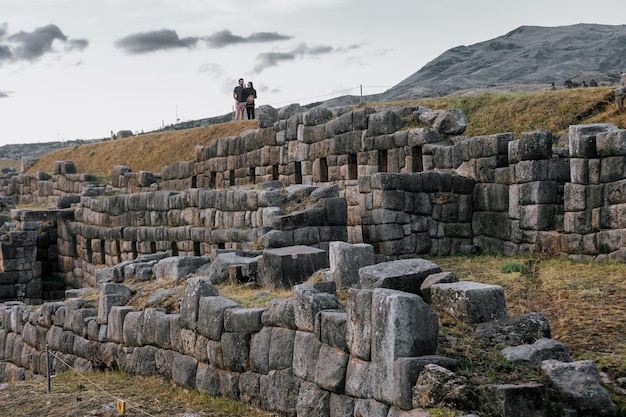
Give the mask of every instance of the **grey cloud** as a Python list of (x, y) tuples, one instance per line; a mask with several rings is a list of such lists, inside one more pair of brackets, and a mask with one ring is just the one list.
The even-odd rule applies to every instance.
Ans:
[(205, 40), (209, 46), (216, 48), (226, 47), (227, 46), (236, 44), (253, 43), (260, 43), (292, 39), (291, 37), (286, 35), (282, 35), (275, 32), (256, 32), (247, 37), (245, 37), (233, 34), (230, 30), (223, 30), (214, 33), (211, 35), (206, 37)]
[(176, 31), (168, 29), (163, 29), (155, 31), (135, 33), (119, 39), (115, 41), (115, 45), (129, 54), (143, 54), (163, 50), (185, 48), (190, 48), (195, 46), (201, 38), (194, 37), (179, 38)]
[(222, 67), (218, 64), (212, 63), (207, 63), (203, 65), (199, 68), (199, 72), (203, 73), (207, 73), (220, 76), (223, 72), (223, 71)]
[(21, 60), (34, 61), (49, 53), (55, 52), (53, 45), (54, 41), (58, 41), (65, 44), (66, 50), (84, 50), (88, 45), (88, 41), (84, 39), (71, 39), (66, 36), (57, 25), (51, 24), (37, 28), (31, 32), (21, 31), (13, 34), (9, 34), (6, 23), (0, 26), (0, 62), (15, 61)]
[(72, 39), (67, 42), (66, 49), (68, 51), (72, 51), (74, 50), (81, 51), (85, 50), (88, 46), (89, 45), (89, 41), (85, 39)]
[(328, 54), (339, 51), (339, 49), (324, 45), (318, 46), (310, 47), (305, 44), (300, 44), (291, 50), (286, 52), (270, 52), (258, 54), (256, 58), (256, 64), (254, 68), (254, 72), (260, 72), (266, 68), (279, 65), (281, 62), (288, 61), (292, 61), (299, 57), (316, 56)]
[(254, 72), (260, 72), (265, 68), (279, 65), (280, 62), (287, 61), (292, 61), (296, 59), (296, 54), (289, 52), (284, 53), (276, 52), (270, 52), (266, 53), (262, 53), (257, 55), (256, 60), (257, 62), (254, 68)]
[(9, 92), (1, 91), (0, 89), (0, 99), (5, 98), (6, 98), (10, 97), (11, 93)]

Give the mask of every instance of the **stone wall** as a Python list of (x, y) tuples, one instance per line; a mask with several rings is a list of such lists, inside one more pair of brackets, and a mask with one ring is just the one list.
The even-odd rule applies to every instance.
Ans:
[[(465, 119), (459, 110), (434, 111), (419, 107), (346, 110), (315, 109), (303, 113), (291, 106), (279, 112), (267, 106), (259, 110), (260, 129), (247, 131), (238, 136), (218, 138), (206, 146), (198, 146), (194, 161), (180, 161), (165, 167), (160, 174), (134, 173), (126, 166), (115, 167), (110, 185), (97, 187), (92, 176), (77, 173), (71, 161), (57, 161), (53, 174), (8, 175), (1, 191), (19, 203), (54, 201), (56, 207), (74, 207), (74, 218), (58, 224), (59, 272), (69, 287), (96, 286), (95, 273), (100, 268), (151, 253), (204, 256), (221, 249), (261, 249), (307, 244), (325, 249), (329, 241), (373, 244), (378, 261), (408, 258), (423, 254), (440, 255), (486, 251), (512, 255), (538, 252), (584, 260), (626, 260), (621, 237), (622, 184), (626, 165), (623, 155), (626, 133), (609, 124), (571, 126), (566, 147), (555, 147), (551, 134), (542, 131), (524, 132), (516, 139), (511, 132), (477, 137), (464, 137)], [(427, 126), (401, 130), (409, 120)]]
[(438, 317), (418, 295), (389, 289), (350, 290), (344, 310), (335, 296), (304, 285), (294, 287), (293, 298), (273, 300), (269, 308), (243, 308), (232, 300), (219, 296), (214, 287), (202, 278), (190, 278), (186, 284), (179, 314), (167, 314), (164, 310), (152, 308), (139, 311), (129, 307), (107, 302), (106, 294), (120, 293), (120, 284), (104, 284), (99, 303), (79, 298), (45, 303), (35, 312), (18, 304), (1, 310), (0, 352), (0, 381), (24, 380), (45, 372), (45, 345), (53, 352), (52, 368), (55, 373), (66, 371), (68, 364), (83, 373), (101, 369), (119, 369), (132, 374), (165, 376), (181, 386), (215, 396), (219, 395), (243, 401), (251, 406), (277, 412), (281, 415), (328, 415), (331, 408), (335, 414), (342, 408), (351, 416), (361, 407), (375, 407), (384, 417), (390, 409), (412, 409), (411, 390), (417, 376), (414, 371), (428, 363), (445, 361), (450, 366), (454, 360), (429, 356), (437, 352)]

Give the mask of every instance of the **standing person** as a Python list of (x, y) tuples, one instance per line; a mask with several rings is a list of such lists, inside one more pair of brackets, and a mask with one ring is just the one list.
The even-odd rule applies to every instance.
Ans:
[(247, 114), (248, 120), (255, 119), (255, 100), (257, 96), (256, 90), (253, 87), (253, 83), (248, 81), (247, 86), (244, 90), (244, 97), (246, 98), (246, 102), (245, 106)]
[(246, 107), (246, 97), (244, 94), (244, 81), (242, 77), (238, 81), (238, 85), (234, 89), (233, 93), (233, 97), (235, 100), (235, 106), (236, 112), (235, 117), (235, 121), (244, 120), (244, 110)]

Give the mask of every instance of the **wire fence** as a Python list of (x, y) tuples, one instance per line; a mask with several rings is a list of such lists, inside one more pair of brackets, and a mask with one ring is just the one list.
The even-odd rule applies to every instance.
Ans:
[[(127, 410), (133, 410), (148, 417), (157, 417), (143, 410), (147, 407), (138, 403), (130, 402), (113, 394), (97, 383), (90, 379), (83, 373), (78, 370), (52, 351), (50, 351), (46, 345), (46, 350), (43, 354), (47, 355), (46, 360), (46, 376), (48, 387), (48, 395), (51, 391), (51, 378), (52, 374), (50, 357), (54, 357), (63, 365), (103, 393), (112, 399), (115, 400), (119, 408), (119, 404), (121, 401), (123, 410), (118, 409), (122, 415)], [(40, 356), (43, 352), (35, 351), (34, 352), (16, 357), (12, 357), (7, 359), (0, 359), (0, 363), (12, 363), (24, 361), (35, 355)]]

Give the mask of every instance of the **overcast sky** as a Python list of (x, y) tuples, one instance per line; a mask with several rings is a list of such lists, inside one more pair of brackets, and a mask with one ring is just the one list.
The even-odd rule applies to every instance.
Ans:
[(408, 0), (258, 0), (247, 2), (220, 0), (3, 0), (0, 18), (0, 145), (20, 143), (109, 137), (111, 131), (127, 129), (137, 132), (153, 130), (172, 123), (221, 115), (233, 111), (232, 91), (239, 77), (253, 82), (257, 90), (257, 105), (268, 104), (278, 108), (293, 103), (305, 104), (347, 94), (358, 95), (362, 84), (364, 94), (379, 93), (398, 83), (450, 48), (480, 42), (500, 36), (522, 25), (559, 26), (581, 23), (626, 24), (626, 4), (623, 0), (571, 1), (567, 2), (528, 0), (524, 2), (448, 0), (430, 1)]

